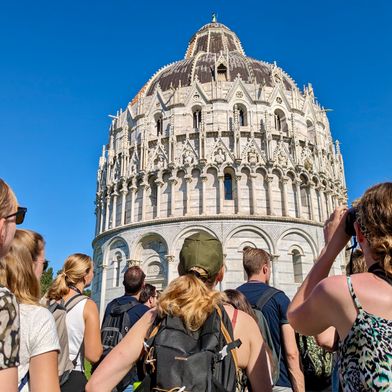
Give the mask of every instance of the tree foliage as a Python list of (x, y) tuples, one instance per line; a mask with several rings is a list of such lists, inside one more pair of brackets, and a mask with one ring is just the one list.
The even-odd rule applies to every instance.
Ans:
[(41, 293), (42, 295), (46, 294), (47, 291), (53, 281), (53, 269), (54, 268), (50, 267), (45, 271), (44, 271), (42, 275), (40, 280), (41, 286)]

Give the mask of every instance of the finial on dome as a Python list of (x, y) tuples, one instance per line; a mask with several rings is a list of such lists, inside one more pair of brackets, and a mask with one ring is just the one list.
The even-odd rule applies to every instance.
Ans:
[(214, 11), (214, 13), (212, 13), (212, 23), (217, 23), (217, 15)]

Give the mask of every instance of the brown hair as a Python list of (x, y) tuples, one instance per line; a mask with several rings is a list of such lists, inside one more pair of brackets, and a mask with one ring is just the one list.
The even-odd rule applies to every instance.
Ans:
[(248, 277), (250, 277), (255, 274), (259, 273), (264, 265), (270, 265), (270, 254), (262, 249), (247, 246), (243, 250), (243, 266)]
[(237, 309), (242, 311), (248, 314), (258, 323), (258, 320), (250, 304), (245, 295), (241, 292), (237, 290), (231, 289), (226, 289), (224, 292), (227, 298), (227, 302)]
[(25, 236), (20, 235), (20, 230), (17, 230), (9, 251), (6, 256), (4, 256), (2, 265), (3, 269), (0, 270), (0, 283), (8, 287), (10, 291), (14, 293), (18, 301), (25, 304), (38, 304), (40, 297), (40, 284), (33, 270), (33, 261)]
[(50, 299), (59, 300), (65, 296), (70, 291), (69, 286), (74, 284), (74, 286), (83, 280), (93, 267), (92, 259), (88, 255), (77, 253), (69, 256), (65, 261), (62, 269), (50, 287), (46, 296)]
[(43, 249), (45, 245), (45, 241), (41, 234), (38, 233), (31, 230), (23, 229), (16, 230), (15, 238), (18, 238), (22, 240), (29, 251), (31, 255), (33, 262), (37, 260), (40, 253)]
[(9, 214), (11, 214), (13, 209), (16, 208), (17, 204), (17, 200), (15, 194), (6, 182), (0, 178), (0, 218), (3, 218)]
[(357, 206), (357, 221), (362, 232), (369, 244), (371, 251), (375, 258), (389, 275), (392, 275), (392, 182), (386, 182), (374, 186), (368, 189), (361, 198)]
[[(352, 261), (352, 269), (351, 273), (353, 274), (366, 272), (367, 270), (367, 266), (361, 249), (356, 249), (353, 253), (351, 263)], [(349, 275), (350, 273), (350, 264), (349, 262), (346, 266), (346, 274)]]
[(128, 268), (124, 275), (123, 286), (124, 284), (125, 291), (127, 294), (134, 295), (138, 293), (142, 288), (144, 283), (145, 277), (146, 276), (142, 269), (138, 266), (133, 266), (129, 268)]

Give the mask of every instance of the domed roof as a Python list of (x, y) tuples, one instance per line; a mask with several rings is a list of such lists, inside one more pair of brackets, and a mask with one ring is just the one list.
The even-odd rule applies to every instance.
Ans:
[[(226, 26), (216, 22), (215, 17), (212, 23), (206, 24), (196, 32), (190, 40), (185, 55), (185, 59), (168, 65), (157, 72), (142, 89), (134, 100), (144, 93), (148, 96), (152, 95), (158, 85), (163, 92), (173, 88), (188, 86), (196, 79), (201, 83), (208, 83), (214, 80), (220, 80), (232, 82), (238, 77), (247, 82), (273, 86), (275, 77), (274, 70), (278, 69), (275, 64), (271, 64), (245, 56), (241, 43), (237, 35)], [(297, 88), (294, 81), (285, 73), (281, 71), (280, 75), (284, 86), (288, 91)]]

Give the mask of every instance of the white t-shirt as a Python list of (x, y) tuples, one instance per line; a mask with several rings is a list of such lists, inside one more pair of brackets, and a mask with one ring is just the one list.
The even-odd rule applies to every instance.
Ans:
[[(25, 304), (20, 304), (19, 308), (20, 310), (20, 365), (18, 368), (18, 386), (29, 369), (30, 358), (40, 354), (52, 351), (60, 351), (60, 349), (55, 321), (49, 310), (41, 306)], [(22, 392), (29, 392), (30, 390), (28, 383), (22, 388)]]

